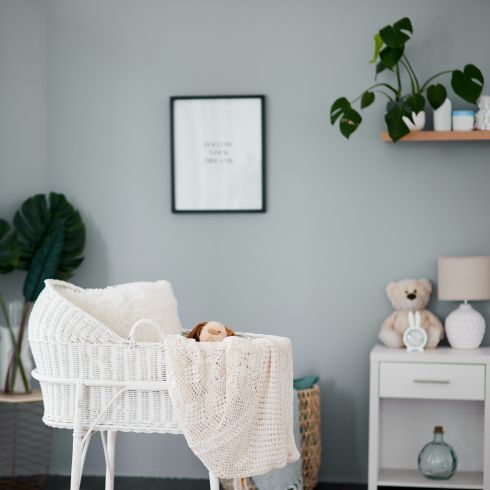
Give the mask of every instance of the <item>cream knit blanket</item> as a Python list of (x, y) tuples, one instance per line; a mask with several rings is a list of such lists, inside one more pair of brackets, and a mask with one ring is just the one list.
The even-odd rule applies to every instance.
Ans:
[(239, 478), (263, 474), (271, 470), (283, 467), (299, 458), (293, 434), (293, 396), (292, 351), (290, 339), (272, 336), (228, 337), (222, 343), (198, 342), (176, 335), (167, 335), (165, 341), (170, 396), (181, 428), (189, 446), (208, 469), (220, 478)]

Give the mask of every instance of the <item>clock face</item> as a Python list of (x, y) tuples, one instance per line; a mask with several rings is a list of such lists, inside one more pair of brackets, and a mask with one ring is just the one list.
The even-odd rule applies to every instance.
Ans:
[(403, 339), (405, 346), (410, 350), (423, 350), (423, 349), (427, 342), (427, 335), (424, 329), (415, 327), (414, 328), (410, 328), (404, 333)]

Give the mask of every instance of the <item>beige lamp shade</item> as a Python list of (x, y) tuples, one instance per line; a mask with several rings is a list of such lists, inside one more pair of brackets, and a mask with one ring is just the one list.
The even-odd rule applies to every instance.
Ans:
[(468, 257), (440, 257), (438, 260), (438, 296), (440, 300), (455, 301), (463, 301), (490, 300), (490, 256), (470, 256)]

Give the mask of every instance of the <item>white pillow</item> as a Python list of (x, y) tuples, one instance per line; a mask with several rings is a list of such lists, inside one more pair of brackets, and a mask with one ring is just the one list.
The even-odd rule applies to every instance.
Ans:
[[(182, 329), (178, 313), (178, 306), (170, 282), (163, 280), (153, 282), (136, 282), (110, 286), (103, 289), (85, 289), (74, 287), (65, 283), (67, 287), (57, 288), (58, 292), (79, 308), (83, 310), (107, 326), (120, 337), (127, 338), (133, 324), (140, 319), (148, 319), (157, 323), (166, 334), (180, 334)], [(155, 329), (148, 325), (141, 325), (138, 329), (135, 337), (136, 341), (149, 342), (157, 342), (160, 338)], [(61, 281), (55, 281), (62, 285)]]

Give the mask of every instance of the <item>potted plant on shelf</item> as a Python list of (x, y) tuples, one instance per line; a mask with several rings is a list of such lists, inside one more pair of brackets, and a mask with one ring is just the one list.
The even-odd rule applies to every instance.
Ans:
[[(358, 102), (361, 110), (365, 109), (375, 101), (377, 94), (385, 97), (388, 103), (385, 119), (387, 130), (392, 140), (396, 141), (409, 133), (411, 129), (420, 129), (427, 101), (433, 109), (439, 108), (446, 101), (447, 91), (443, 84), (434, 82), (437, 78), (451, 74), (451, 86), (455, 94), (470, 103), (475, 104), (483, 89), (484, 79), (482, 73), (475, 65), (467, 64), (463, 69), (447, 70), (435, 74), (422, 83), (405, 53), (405, 45), (411, 38), (413, 31), (411, 20), (406, 16), (392, 25), (384, 26), (374, 37), (374, 55), (370, 63), (375, 64), (375, 83), (354, 99), (350, 100), (345, 97), (341, 97), (335, 100), (331, 107), (330, 116), (332, 126), (338, 121), (340, 131), (347, 139), (358, 128), (362, 121), (361, 113), (352, 106)], [(377, 81), (379, 76), (390, 73), (391, 81)], [(403, 81), (408, 81), (410, 89), (408, 93), (403, 94)]]
[[(3, 391), (9, 393), (14, 390), (18, 370), (22, 378), (22, 382), (25, 392), (31, 391), (21, 357), (22, 347), (29, 315), (32, 305), (44, 287), (44, 279), (53, 278), (65, 280), (71, 277), (83, 260), (82, 255), (85, 243), (85, 227), (79, 212), (69, 203), (64, 195), (52, 192), (48, 195), (39, 194), (27, 199), (16, 213), (13, 220), (14, 228), (13, 232), (5, 221), (0, 221), (0, 272), (8, 272), (16, 268), (26, 272), (23, 288), (23, 309), (18, 334), (14, 335), (5, 303), (1, 301), (2, 312), (14, 346), (13, 352), (9, 361), (6, 375), (3, 381)], [(6, 256), (5, 262), (1, 261)]]

